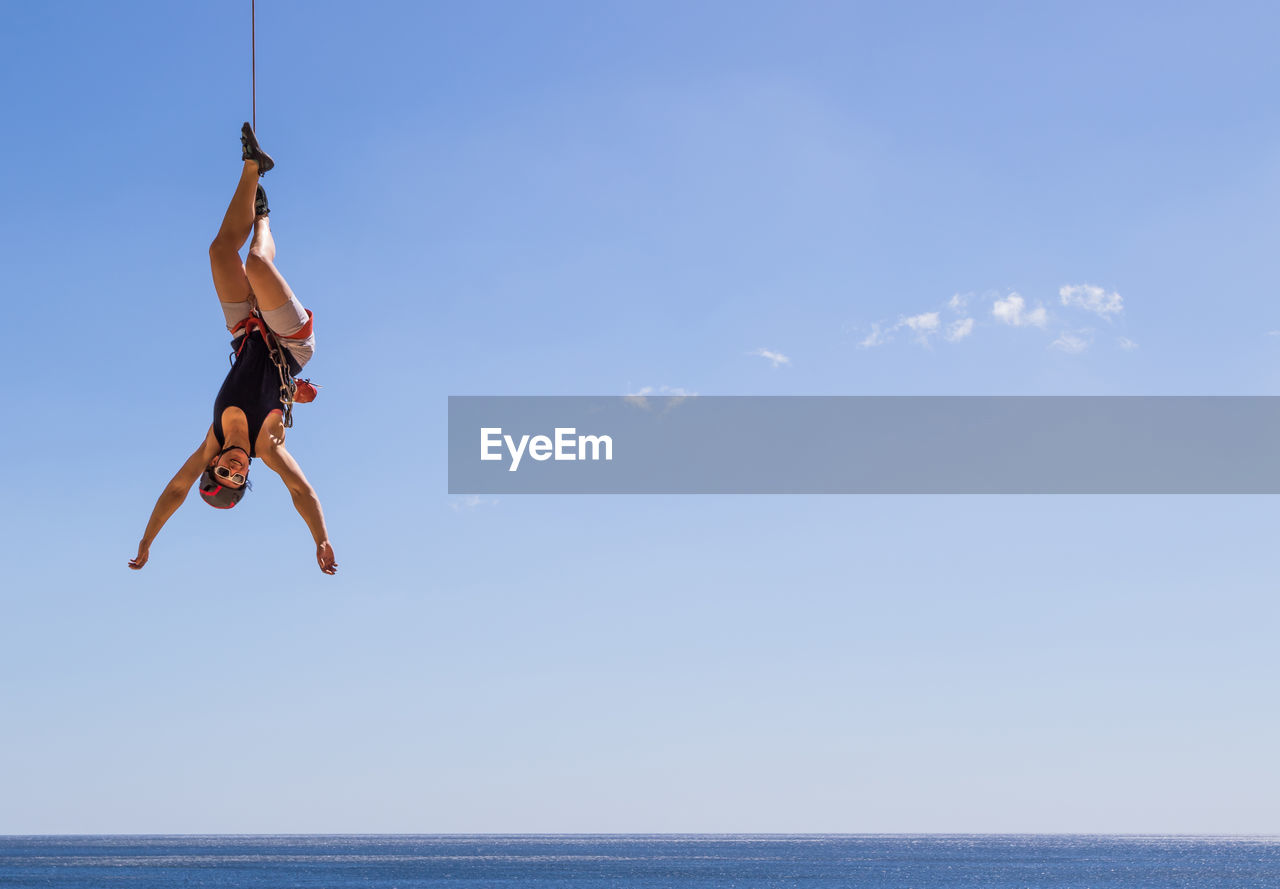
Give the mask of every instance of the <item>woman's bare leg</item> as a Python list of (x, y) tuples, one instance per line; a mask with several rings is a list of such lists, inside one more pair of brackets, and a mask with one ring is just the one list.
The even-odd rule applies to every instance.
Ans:
[(260, 309), (264, 312), (283, 306), (293, 297), (291, 289), (274, 264), (276, 249), (270, 229), (269, 217), (264, 216), (255, 218), (253, 225), (253, 239), (244, 266), (244, 271)]
[(254, 204), (259, 175), (257, 161), (249, 160), (244, 162), (241, 176), (218, 233), (209, 248), (210, 262), (216, 292), (221, 302), (230, 303), (247, 301), (251, 291), (251, 285), (238, 253), (254, 226)]
[(255, 217), (252, 230), (253, 236), (250, 245), (250, 256), (256, 255), (268, 262), (273, 262), (276, 254), (276, 248), (270, 228), (268, 216)]

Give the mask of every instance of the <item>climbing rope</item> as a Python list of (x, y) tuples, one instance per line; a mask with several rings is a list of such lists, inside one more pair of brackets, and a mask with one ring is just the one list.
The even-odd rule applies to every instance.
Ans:
[[(282, 407), (284, 428), (292, 428), (292, 410), (297, 392), (298, 384), (290, 370), (285, 351), (265, 321), (254, 294), (250, 292), (248, 299), (251, 315), (235, 327), (237, 332), (243, 327), (246, 338), (256, 329), (260, 332), (267, 346), (269, 355), (277, 370), (280, 382), (280, 400)], [(256, 134), (257, 129), (256, 120), (256, 0), (251, 0), (251, 126)], [(315, 385), (305, 380), (309, 386), (309, 395), (303, 401), (314, 399)], [(231, 355), (233, 361), (238, 353)]]
[(253, 131), (257, 132), (256, 121), (256, 0), (251, 0), (251, 116)]

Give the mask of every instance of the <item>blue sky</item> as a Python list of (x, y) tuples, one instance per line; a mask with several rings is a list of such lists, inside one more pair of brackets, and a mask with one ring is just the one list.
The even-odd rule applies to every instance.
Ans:
[(266, 177), (281, 268), (317, 320), (319, 401), (299, 408), (289, 445), (322, 497), (341, 572), (325, 578), (283, 487), (265, 475), (233, 516), (188, 503), (160, 534), (144, 572), (126, 570), (156, 495), (205, 432), (228, 353), (205, 257), (239, 170), (237, 128), (249, 115), (248, 4), (9, 4), (0, 49), (11, 135), (2, 143), (9, 343), (4, 355), (7, 581), (0, 596), (0, 832), (961, 831), (1280, 832), (1276, 808), (1274, 508), (1269, 498), (1159, 497), (448, 497), (444, 410), (448, 394), (621, 394), (666, 389), (703, 394), (1276, 394), (1280, 154), (1272, 5), (718, 3), (258, 3), (258, 131), (279, 166)]

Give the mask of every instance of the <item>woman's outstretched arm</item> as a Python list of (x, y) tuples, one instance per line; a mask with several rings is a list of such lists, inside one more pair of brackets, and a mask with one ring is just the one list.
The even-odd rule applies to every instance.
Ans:
[(263, 461), (267, 466), (279, 474), (291, 494), (294, 506), (309, 528), (316, 545), (316, 559), (321, 570), (328, 575), (335, 574), (337, 569), (334, 552), (328, 537), (322, 509), (318, 497), (295, 460), (281, 444), (265, 449), (260, 448)]
[(134, 570), (140, 569), (148, 562), (150, 545), (168, 520), (184, 501), (190, 489), (204, 470), (210, 458), (208, 454), (211, 440), (216, 445), (211, 428), (204, 442), (196, 449), (166, 486), (156, 503), (138, 547), (138, 555), (127, 564)]

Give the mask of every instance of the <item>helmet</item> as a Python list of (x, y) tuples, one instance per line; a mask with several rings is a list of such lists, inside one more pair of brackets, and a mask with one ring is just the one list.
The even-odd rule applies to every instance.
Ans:
[[(233, 507), (241, 500), (249, 486), (246, 469), (246, 479), (243, 485), (237, 488), (227, 486), (218, 478), (212, 465), (209, 465), (201, 476), (199, 488), (200, 494), (204, 501), (215, 508), (222, 509), (228, 509)], [(219, 457), (236, 446), (228, 446), (218, 453)]]

